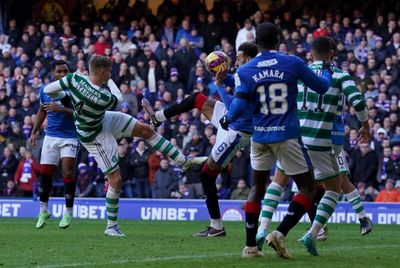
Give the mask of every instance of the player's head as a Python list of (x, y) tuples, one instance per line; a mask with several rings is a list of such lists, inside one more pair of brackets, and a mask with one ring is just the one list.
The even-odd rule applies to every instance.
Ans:
[(54, 60), (51, 64), (51, 71), (54, 78), (54, 79), (58, 80), (65, 76), (69, 73), (69, 69), (67, 63), (63, 60)]
[(246, 63), (256, 56), (258, 52), (258, 50), (257, 45), (256, 45), (252, 42), (245, 42), (240, 45), (236, 54), (236, 58), (235, 67), (237, 68)]
[(260, 50), (276, 50), (277, 47), (279, 42), (279, 31), (277, 27), (273, 24), (268, 22), (265, 22), (258, 25), (256, 31), (256, 43), (258, 46)]
[(314, 60), (319, 60), (330, 61), (332, 60), (335, 53), (335, 50), (336, 46), (335, 42), (331, 37), (327, 36), (321, 36), (314, 40), (314, 41), (311, 48), (311, 53)]
[(112, 61), (109, 57), (97, 55), (93, 55), (90, 60), (89, 63), (89, 67), (90, 75), (94, 77), (97, 81), (97, 82), (101, 84), (105, 84), (110, 78), (111, 74)]

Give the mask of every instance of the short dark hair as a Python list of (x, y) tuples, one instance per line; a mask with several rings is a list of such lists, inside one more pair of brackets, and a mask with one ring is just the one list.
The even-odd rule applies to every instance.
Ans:
[(248, 57), (253, 58), (258, 54), (258, 49), (256, 44), (252, 42), (244, 42), (239, 46), (238, 51), (242, 51), (244, 55)]
[(69, 70), (69, 67), (66, 61), (62, 60), (55, 60), (51, 62), (51, 71), (54, 71), (55, 70), (57, 66), (64, 65), (66, 65)]
[(316, 38), (313, 43), (311, 49), (317, 54), (322, 56), (329, 55), (329, 52), (332, 50), (336, 51), (335, 50), (335, 42), (331, 37), (327, 36), (321, 36), (317, 38)]
[(256, 31), (256, 41), (257, 45), (264, 49), (276, 49), (277, 46), (279, 42), (279, 33), (280, 35), (278, 28), (274, 24), (267, 22), (265, 22), (258, 25)]

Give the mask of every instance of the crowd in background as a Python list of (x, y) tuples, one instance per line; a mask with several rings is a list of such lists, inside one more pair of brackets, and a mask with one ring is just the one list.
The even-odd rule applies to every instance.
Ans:
[[(371, 144), (358, 144), (357, 131), (360, 127), (353, 108), (346, 106), (343, 113), (346, 126), (345, 150), (350, 169), (350, 178), (366, 201), (400, 201), (400, 146), (399, 101), (400, 93), (400, 31), (399, 2), (387, 1), (386, 5), (368, 1), (357, 2), (333, 1), (333, 5), (340, 6), (341, 10), (313, 5), (293, 6), (289, 0), (282, 6), (269, 5), (267, 11), (262, 11), (254, 0), (216, 1), (210, 11), (199, 1), (165, 1), (159, 6), (156, 16), (151, 13), (145, 1), (138, 1), (132, 6), (127, 6), (127, 1), (110, 1), (97, 12), (88, 0), (73, 14), (64, 14), (61, 6), (48, 13), (44, 8), (40, 18), (29, 18), (22, 24), (13, 18), (9, 20), (7, 30), (0, 35), (0, 172), (0, 196), (20, 196), (25, 191), (36, 191), (39, 173), (40, 147), (31, 148), (29, 138), (39, 105), (38, 92), (43, 85), (51, 81), (49, 65), (55, 59), (65, 59), (72, 72), (88, 73), (88, 61), (93, 54), (107, 55), (113, 59), (112, 78), (122, 91), (124, 101), (116, 109), (135, 116), (138, 120), (149, 123), (149, 116), (145, 114), (140, 104), (142, 98), (148, 98), (157, 109), (162, 109), (198, 90), (216, 99), (218, 95), (207, 86), (213, 79), (204, 67), (204, 60), (207, 54), (215, 50), (224, 51), (234, 62), (236, 50), (241, 43), (255, 40), (255, 26), (267, 20), (280, 26), (281, 34), (279, 52), (295, 55), (311, 63), (310, 47), (315, 37), (329, 34), (337, 43), (335, 65), (351, 74), (366, 100), (372, 136)], [(183, 198), (204, 198), (199, 175), (200, 168), (182, 175), (179, 168), (155, 151), (142, 140), (122, 139), (118, 145), (124, 197)], [(209, 155), (215, 140), (216, 129), (196, 110), (167, 120), (157, 131), (188, 155)], [(218, 178), (216, 183), (221, 199), (247, 199), (251, 182), (251, 170), (249, 162), (249, 147), (237, 152), (228, 168)], [(92, 157), (81, 147), (77, 165), (77, 197), (104, 196), (107, 183)], [(55, 178), (53, 196), (61, 196), (63, 189), (62, 179), (59, 173)], [(293, 194), (290, 183), (284, 196), (288, 201)]]

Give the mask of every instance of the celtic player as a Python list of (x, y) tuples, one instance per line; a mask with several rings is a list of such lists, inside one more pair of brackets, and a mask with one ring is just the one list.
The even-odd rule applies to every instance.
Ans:
[[(317, 254), (314, 240), (321, 228), (327, 221), (335, 209), (341, 191), (339, 174), (339, 170), (335, 153), (332, 149), (332, 143), (331, 136), (333, 128), (333, 124), (344, 95), (355, 108), (357, 112), (358, 119), (363, 123), (363, 127), (360, 131), (360, 138), (362, 142), (369, 140), (369, 127), (367, 121), (367, 116), (364, 99), (355, 86), (354, 82), (349, 74), (337, 68), (333, 68), (333, 80), (330, 89), (324, 94), (319, 94), (305, 86), (301, 81), (298, 86), (299, 92), (297, 100), (298, 104), (298, 115), (300, 120), (302, 140), (307, 148), (314, 168), (314, 173), (316, 180), (322, 183), (326, 190), (317, 209), (317, 213), (310, 217), (313, 223), (310, 233), (302, 238), (301, 242), (306, 245), (310, 252), (315, 255)], [(268, 187), (264, 202), (261, 223), (257, 237), (257, 244), (261, 249), (266, 233), (267, 227), (278, 204), (283, 188), (289, 178), (283, 174), (284, 170), (277, 170), (274, 182)], [(312, 53), (315, 61), (309, 67), (317, 73), (321, 73), (323, 61), (330, 61), (334, 53), (333, 41), (328, 37), (321, 37), (316, 39), (312, 47)], [(283, 245), (275, 243), (275, 237), (281, 236), (280, 227), (268, 235), (266, 239), (268, 244), (280, 252), (287, 252)]]
[[(99, 166), (108, 179), (109, 185), (106, 196), (106, 206), (108, 221), (107, 228), (104, 235), (115, 236), (125, 236), (117, 224), (119, 196), (121, 189), (121, 176), (118, 164), (118, 146), (116, 140), (122, 137), (142, 137), (152, 146), (157, 150), (166, 155), (181, 165), (183, 170), (188, 170), (194, 165), (202, 164), (207, 158), (187, 158), (175, 147), (168, 141), (145, 124), (140, 123), (134, 118), (124, 113), (107, 111), (114, 108), (122, 99), (122, 94), (110, 77), (112, 62), (108, 57), (94, 55), (90, 60), (89, 65), (90, 75), (89, 77), (76, 73), (71, 73), (59, 80), (47, 85), (44, 89), (44, 93), (52, 97), (62, 97), (67, 94), (63, 91), (69, 88), (71, 101), (73, 105), (73, 115), (79, 141), (94, 157)], [(107, 83), (109, 91), (103, 86)]]

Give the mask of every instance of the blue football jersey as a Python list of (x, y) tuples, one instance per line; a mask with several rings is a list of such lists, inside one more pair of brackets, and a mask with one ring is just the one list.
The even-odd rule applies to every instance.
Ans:
[[(73, 119), (73, 117), (61, 112), (47, 112), (47, 126), (45, 132), (45, 134), (52, 137), (65, 138), (72, 138), (76, 139), (77, 137), (76, 128)], [(60, 99), (54, 99), (50, 97), (43, 92), (44, 87), (42, 87), (40, 91), (40, 103), (43, 105), (47, 103), (55, 102), (61, 104)]]
[(330, 74), (325, 70), (320, 78), (309, 69), (303, 61), (299, 57), (285, 55), (274, 51), (264, 51), (249, 62), (239, 68), (235, 77), (235, 98), (230, 107), (227, 117), (230, 122), (235, 122), (240, 114), (253, 115), (253, 141), (266, 144), (280, 142), (291, 139), (301, 137), (299, 121), (297, 115), (297, 105), (296, 100), (298, 91), (297, 86), (297, 80), (303, 81), (308, 87), (321, 94), (325, 93), (329, 88), (332, 78)]
[(345, 133), (344, 124), (343, 120), (341, 116), (337, 115), (334, 120), (331, 138), (332, 142), (332, 144), (339, 145), (344, 145), (345, 139)]

